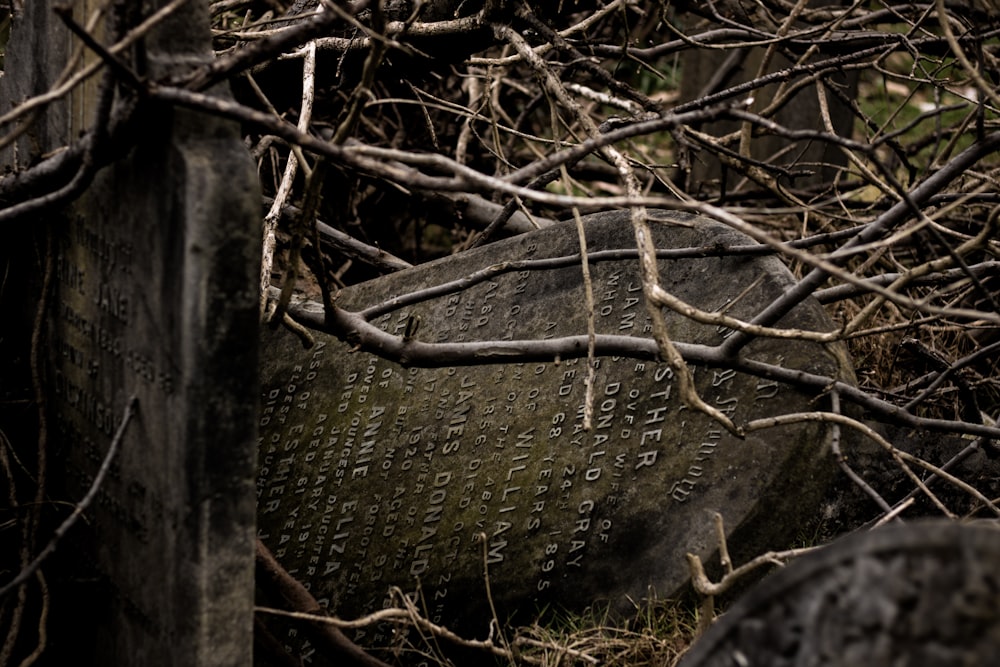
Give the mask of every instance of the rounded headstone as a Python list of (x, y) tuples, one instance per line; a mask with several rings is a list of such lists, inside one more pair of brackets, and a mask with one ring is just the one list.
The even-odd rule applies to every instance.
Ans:
[(943, 520), (911, 524), (855, 534), (801, 558), (761, 582), (723, 616), (692, 648), (682, 661), (680, 667), (858, 667), (921, 667), (986, 666), (1000, 663), (1000, 532), (995, 525), (965, 525)]
[[(597, 358), (593, 429), (583, 430), (586, 359), (432, 368), (406, 368), (321, 334), (307, 351), (293, 335), (281, 329), (264, 336), (257, 515), (261, 537), (282, 564), (334, 613), (347, 618), (382, 608), (390, 586), (419, 591), (432, 621), (481, 633), (489, 627), (486, 575), (500, 616), (519, 610), (529, 616), (547, 605), (579, 610), (596, 602), (626, 613), (647, 598), (669, 596), (687, 583), (686, 551), (708, 558), (717, 547), (711, 515), (721, 513), (737, 545), (750, 555), (787, 544), (814, 514), (832, 469), (824, 426), (805, 422), (735, 437), (716, 422), (683, 406), (670, 367), (654, 361), (621, 357)], [(373, 323), (399, 336), (420, 321), (413, 337), (427, 343), (544, 339), (586, 333), (586, 304), (579, 260), (557, 268), (517, 267), (455, 292), (384, 314)], [(795, 281), (778, 258), (725, 256), (725, 248), (754, 242), (718, 223), (688, 214), (657, 212), (650, 223), (658, 249), (679, 249), (659, 264), (663, 288), (698, 307), (749, 320)], [(580, 252), (573, 224), (547, 228), (344, 290), (336, 304), (359, 310), (418, 289), (450, 282), (503, 262), (564, 257)], [(588, 252), (622, 250), (590, 261), (598, 333), (651, 337), (628, 212), (586, 217)], [(736, 422), (817, 409), (814, 394), (724, 368), (691, 367), (701, 397)], [(743, 350), (749, 358), (834, 377), (850, 373), (842, 347), (762, 338)], [(673, 340), (715, 346), (733, 332), (666, 313)], [(811, 330), (834, 328), (819, 305), (809, 300), (790, 313), (781, 325)]]

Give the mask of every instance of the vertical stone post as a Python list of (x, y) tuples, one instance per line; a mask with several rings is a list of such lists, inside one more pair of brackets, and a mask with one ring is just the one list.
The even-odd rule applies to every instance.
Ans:
[[(101, 169), (85, 193), (66, 209), (43, 217), (51, 233), (54, 271), (44, 335), (49, 353), (45, 381), (52, 476), (62, 484), (49, 490), (50, 497), (77, 502), (90, 488), (131, 397), (138, 399), (137, 413), (128, 425), (119, 452), (83, 522), (59, 545), (60, 562), (79, 569), (56, 578), (87, 582), (78, 602), (86, 605), (72, 649), (76, 664), (210, 667), (252, 664), (253, 555), (255, 502), (254, 483), (257, 395), (257, 277), (259, 270), (259, 197), (255, 171), (234, 123), (189, 111), (149, 105), (141, 108), (141, 128), (127, 156)], [(0, 90), (4, 111), (50, 87), (77, 43), (52, 13), (52, 3), (30, 2), (16, 22)], [(134, 62), (141, 75), (155, 78), (212, 58), (206, 1), (192, 0), (135, 47)], [(96, 87), (83, 87), (48, 108), (29, 134), (3, 155), (6, 165), (18, 168), (77, 139), (92, 126)], [(59, 651), (61, 627), (53, 627), (50, 643)], [(143, 7), (144, 17), (167, 3), (159, 0)], [(108, 41), (113, 32), (107, 25), (93, 32)], [(88, 12), (76, 11), (82, 24)]]

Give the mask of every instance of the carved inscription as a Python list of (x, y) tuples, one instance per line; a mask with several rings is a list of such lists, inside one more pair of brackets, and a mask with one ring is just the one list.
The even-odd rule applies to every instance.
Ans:
[[(258, 524), (261, 536), (285, 567), (308, 584), (322, 604), (345, 616), (372, 611), (386, 604), (389, 585), (420, 592), (432, 620), (450, 625), (487, 622), (483, 569), (489, 573), (493, 595), (504, 610), (532, 610), (550, 602), (580, 608), (601, 598), (621, 607), (651, 595), (671, 595), (685, 580), (683, 553), (711, 548), (709, 511), (720, 511), (737, 526), (767, 488), (795, 482), (788, 476), (817, 464), (823, 435), (815, 429), (796, 429), (793, 437), (804, 439), (799, 451), (754, 436), (741, 441), (681, 403), (671, 369), (664, 364), (616, 357), (596, 359), (593, 428), (582, 428), (587, 360), (430, 369), (404, 368), (320, 335), (311, 351), (297, 351), (295, 339), (280, 333), (263, 345), (266, 354), (260, 425)], [(421, 317), (420, 336), (436, 342), (564, 336), (586, 330), (579, 267), (559, 271), (507, 273), (464, 292), (382, 316), (375, 324), (387, 332), (402, 333), (413, 316)], [(726, 369), (694, 368), (700, 395), (736, 422), (805, 409), (809, 399), (774, 383)], [(651, 329), (634, 261), (594, 264), (597, 331), (648, 336)], [(777, 276), (761, 282), (770, 291), (789, 279), (779, 265), (716, 261), (707, 267), (744, 275), (702, 294), (686, 294), (695, 304), (719, 306), (768, 271)], [(404, 285), (429, 284), (456, 277), (476, 264), (476, 256), (462, 264), (439, 264), (406, 277), (390, 277), (341, 296), (345, 304), (389, 298)], [(499, 256), (547, 257), (576, 242), (571, 229), (564, 228), (502, 246), (478, 262), (495, 262)], [(819, 348), (759, 345), (754, 358), (779, 364), (808, 357), (816, 370), (836, 371), (835, 361)], [(595, 245), (629, 247), (629, 228), (591, 225)], [(684, 333), (691, 342), (717, 343), (726, 335), (713, 327), (689, 328)], [(818, 308), (799, 315), (803, 326), (814, 328), (825, 324)], [(660, 242), (683, 246), (686, 237), (659, 229)], [(729, 312), (753, 311), (757, 302), (746, 301)], [(703, 260), (688, 260), (684, 271), (697, 270)], [(786, 465), (795, 456), (803, 465)]]
[[(56, 287), (50, 327), (51, 381), (51, 418), (58, 442), (66, 444), (71, 463), (66, 469), (68, 493), (80, 499), (91, 486), (121, 419), (130, 393), (142, 390), (145, 400), (168, 402), (176, 384), (174, 372), (154, 340), (139, 333), (144, 331), (143, 294), (139, 291), (136, 273), (146, 270), (135, 261), (135, 248), (122, 231), (103, 224), (100, 219), (76, 215), (58, 237), (53, 271)], [(88, 515), (98, 531), (124, 554), (150, 548), (157, 523), (164, 511), (162, 494), (130, 465), (133, 455), (126, 453), (115, 459)], [(155, 619), (159, 614), (131, 590), (132, 583), (112, 576), (104, 562), (93, 561), (91, 565), (106, 575), (114, 597), (133, 623), (154, 638), (164, 633)]]

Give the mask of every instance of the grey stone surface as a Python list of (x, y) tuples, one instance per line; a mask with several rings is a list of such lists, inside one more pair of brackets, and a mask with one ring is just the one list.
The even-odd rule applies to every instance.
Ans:
[[(128, 426), (119, 454), (86, 517), (60, 545), (58, 556), (75, 571), (57, 571), (54, 614), (65, 607), (71, 581), (77, 600), (72, 621), (50, 629), (50, 653), (83, 665), (249, 665), (252, 658), (254, 488), (259, 248), (259, 198), (255, 170), (234, 124), (190, 112), (150, 106), (144, 108), (145, 132), (126, 157), (100, 170), (85, 194), (68, 209), (43, 220), (52, 233), (54, 276), (46, 329), (48, 425), (51, 475), (66, 484), (48, 490), (51, 498), (77, 502), (91, 485), (131, 396), (138, 397), (138, 412)], [(45, 91), (65, 62), (68, 33), (52, 16), (51, 3), (37, 2), (17, 21), (1, 87), (7, 108), (28, 94)], [(139, 46), (147, 74), (158, 75), (211, 58), (206, 2), (191, 2)], [(50, 109), (21, 145), (19, 165), (62, 144), (92, 123), (93, 89), (85, 87)], [(144, 3), (146, 13), (167, 3)], [(81, 10), (99, 3), (78, 3)]]
[[(685, 551), (708, 557), (716, 548), (711, 517), (716, 510), (724, 515), (737, 552), (750, 554), (787, 544), (812, 516), (832, 468), (823, 427), (808, 423), (754, 433), (742, 441), (682, 406), (667, 365), (624, 358), (601, 358), (596, 380), (594, 429), (583, 432), (581, 413), (586, 373), (584, 360), (426, 369), (401, 367), (322, 335), (308, 351), (286, 330), (266, 333), (263, 346), (258, 498), (258, 530), (277, 558), (331, 610), (346, 618), (382, 608), (390, 584), (414, 592), (418, 582), (431, 620), (484, 634), (488, 612), (483, 569), (488, 568), (493, 598), (501, 616), (519, 609), (525, 619), (547, 604), (575, 609), (602, 602), (626, 614), (648, 597), (672, 595), (687, 582)], [(411, 316), (420, 318), (415, 337), (424, 342), (543, 339), (586, 332), (583, 290), (579, 263), (548, 271), (512, 270), (461, 292), (388, 313), (375, 322), (386, 331), (403, 333)], [(699, 257), (725, 246), (752, 243), (748, 238), (702, 217), (663, 213), (652, 224), (658, 248), (698, 248), (686, 258), (661, 261), (663, 287), (700, 307), (750, 318), (794, 280), (777, 258)], [(337, 304), (364, 308), (418, 288), (456, 279), (498, 262), (574, 255), (580, 249), (573, 225), (559, 225), (344, 290)], [(815, 409), (814, 396), (728, 369), (694, 368), (701, 396), (740, 423), (754, 418)], [(649, 337), (649, 327), (635, 258), (592, 262), (598, 332)], [(844, 372), (842, 348), (771, 339), (755, 341), (746, 352), (752, 357), (831, 376)], [(590, 251), (636, 247), (627, 212), (589, 217), (586, 229)], [(671, 333), (680, 342), (715, 344), (730, 332), (668, 314)], [(793, 311), (782, 324), (816, 330), (832, 327), (821, 307), (811, 301)], [(384, 640), (374, 631), (365, 641)]]
[(995, 566), (1000, 558), (1000, 531), (992, 521), (968, 525), (945, 521), (928, 521), (855, 534), (800, 559), (762, 581), (720, 619), (693, 647), (681, 663), (682, 667), (938, 667), (996, 665), (1000, 659), (1000, 577)]
[(57, 286), (50, 326), (53, 432), (69, 464), (68, 487), (72, 498), (80, 498), (90, 484), (130, 395), (139, 396), (139, 416), (130, 424), (117, 462), (90, 516), (95, 549), (93, 562), (110, 594), (108, 615), (100, 624), (99, 665), (165, 664), (214, 665), (246, 664), (251, 644), (254, 503), (253, 492), (257, 309), (254, 291), (258, 262), (253, 170), (234, 131), (202, 117), (167, 114), (160, 121), (172, 129), (160, 139), (138, 147), (129, 160), (107, 167), (80, 202), (58, 236)]

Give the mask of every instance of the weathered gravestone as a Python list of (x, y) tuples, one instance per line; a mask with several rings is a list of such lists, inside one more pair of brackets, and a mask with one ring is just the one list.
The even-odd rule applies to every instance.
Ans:
[[(136, 413), (124, 430), (120, 450), (85, 517), (60, 544), (57, 556), (79, 570), (55, 576), (54, 614), (61, 618), (47, 652), (81, 665), (248, 665), (252, 655), (254, 492), (259, 243), (256, 173), (234, 124), (186, 111), (148, 105), (143, 111), (144, 130), (127, 156), (100, 170), (83, 196), (63, 212), (45, 218), (52, 232), (53, 274), (46, 327), (49, 454), (53, 476), (64, 480), (66, 489), (50, 489), (50, 497), (79, 501), (91, 486), (132, 397), (137, 399)], [(2, 85), (4, 110), (52, 85), (65, 62), (72, 36), (52, 18), (49, 3), (29, 3), (16, 21)], [(155, 78), (211, 59), (207, 2), (190, 2), (138, 44), (134, 62), (144, 64), (139, 74)], [(5, 161), (23, 167), (89, 129), (93, 121), (95, 85), (56, 102)], [(80, 23), (99, 3), (76, 3)], [(145, 3), (153, 11), (167, 2)], [(110, 40), (110, 29), (97, 32)]]
[[(598, 359), (592, 431), (583, 431), (581, 415), (587, 362), (578, 359), (431, 369), (405, 368), (322, 335), (308, 351), (286, 330), (264, 335), (258, 513), (259, 532), (280, 561), (332, 610), (346, 618), (381, 608), (391, 584), (412, 592), (418, 583), (432, 620), (481, 634), (488, 627), (484, 566), (501, 616), (518, 609), (530, 615), (547, 603), (577, 609), (602, 600), (621, 612), (651, 596), (669, 596), (687, 581), (686, 550), (708, 557), (716, 548), (711, 515), (722, 512), (738, 553), (753, 554), (786, 543), (810, 517), (832, 467), (822, 426), (802, 424), (754, 433), (741, 441), (711, 420), (682, 407), (670, 369), (665, 364), (626, 358)], [(458, 292), (386, 313), (375, 321), (383, 330), (435, 343), (550, 338), (585, 333), (585, 302), (579, 263), (548, 270), (513, 269)], [(661, 264), (664, 288), (702, 308), (749, 318), (794, 281), (779, 259), (707, 256), (727, 246), (753, 244), (748, 238), (706, 218), (659, 212), (652, 224), (658, 248), (694, 249)], [(569, 256), (580, 251), (574, 226), (559, 225), (344, 290), (337, 305), (359, 309), (426, 287), (461, 278), (495, 263)], [(816, 408), (813, 395), (727, 369), (698, 367), (693, 369), (701, 397), (738, 422)], [(591, 260), (598, 333), (650, 336), (634, 250), (629, 258)], [(752, 358), (835, 377), (850, 374), (842, 348), (771, 339), (755, 341), (746, 352)], [(590, 251), (636, 248), (627, 211), (588, 217), (587, 238)], [(716, 345), (731, 332), (668, 314), (670, 332), (676, 341)], [(798, 307), (782, 324), (812, 330), (830, 330), (831, 324), (816, 302)]]
[(987, 523), (966, 525), (945, 521), (929, 521), (853, 534), (821, 550), (805, 556), (761, 582), (727, 612), (692, 648), (681, 663), (681, 667), (952, 667), (956, 665), (996, 665), (1000, 659), (1000, 574), (1000, 529)]

